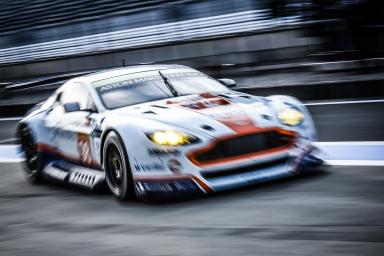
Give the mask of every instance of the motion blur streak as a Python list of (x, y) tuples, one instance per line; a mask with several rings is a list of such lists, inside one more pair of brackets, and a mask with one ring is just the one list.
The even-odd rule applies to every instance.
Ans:
[[(381, 0), (98, 0), (0, 0), (0, 255), (62, 256), (73, 255), (173, 255), (177, 256), (212, 255), (298, 255), (382, 256), (384, 249), (384, 40), (384, 11)], [(116, 203), (109, 192), (92, 193), (73, 187), (62, 186), (49, 182), (34, 186), (26, 182), (21, 163), (23, 159), (16, 134), (16, 124), (32, 107), (43, 101), (68, 79), (102, 70), (139, 64), (178, 64), (190, 66), (215, 78), (228, 78), (236, 80), (234, 90), (259, 96), (292, 95), (305, 103), (313, 117), (318, 134), (317, 146), (322, 149), (326, 165), (323, 172), (245, 188), (189, 200), (141, 203), (134, 201)]]

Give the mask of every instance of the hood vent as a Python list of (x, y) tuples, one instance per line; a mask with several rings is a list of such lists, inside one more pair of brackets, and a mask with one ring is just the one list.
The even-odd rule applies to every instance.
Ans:
[(228, 99), (232, 99), (232, 97), (225, 94), (218, 94), (217, 96), (223, 97)]
[(164, 109), (168, 109), (168, 107), (159, 105), (151, 105), (151, 107), (154, 107)]
[(212, 127), (208, 125), (201, 125), (201, 128), (205, 130), (212, 131), (216, 130)]
[(273, 119), (270, 115), (262, 114), (262, 116), (261, 114), (262, 118), (270, 121)]
[(142, 112), (142, 114), (158, 114), (150, 110), (148, 111)]

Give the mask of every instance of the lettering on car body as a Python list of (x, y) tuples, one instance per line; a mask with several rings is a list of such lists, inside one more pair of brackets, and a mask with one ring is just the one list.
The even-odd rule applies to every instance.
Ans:
[(159, 156), (166, 155), (173, 155), (178, 156), (180, 155), (180, 151), (176, 149), (159, 148), (149, 148), (148, 151), (149, 155), (155, 155)]
[(158, 172), (164, 172), (165, 170), (164, 164), (162, 163), (140, 163), (135, 157), (134, 162), (134, 167), (137, 172), (145, 172), (149, 173)]
[(79, 133), (77, 136), (77, 143), (80, 160), (83, 163), (88, 164), (92, 163), (93, 158), (92, 156), (92, 152), (90, 140), (88, 135)]

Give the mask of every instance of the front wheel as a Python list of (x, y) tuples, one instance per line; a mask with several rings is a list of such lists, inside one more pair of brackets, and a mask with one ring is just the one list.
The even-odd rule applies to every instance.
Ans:
[(37, 145), (31, 130), (28, 126), (24, 126), (19, 129), (19, 136), (22, 148), (25, 156), (24, 169), (27, 179), (32, 183), (37, 183), (42, 180), (42, 175), (41, 160), (38, 152)]
[(114, 195), (117, 199), (123, 201), (129, 199), (131, 199), (135, 197), (132, 178), (132, 175), (126, 151), (123, 143), (120, 137), (114, 132), (110, 132), (107, 136), (103, 148), (103, 168), (105, 172), (106, 180), (109, 188)]

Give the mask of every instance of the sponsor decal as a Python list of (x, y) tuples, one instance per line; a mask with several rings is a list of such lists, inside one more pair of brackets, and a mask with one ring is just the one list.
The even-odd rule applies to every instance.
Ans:
[(256, 127), (250, 117), (240, 108), (232, 104), (228, 99), (209, 93), (204, 94), (200, 94), (199, 96), (190, 98), (182, 101), (167, 101), (167, 104), (174, 104), (181, 107), (190, 109), (209, 117), (214, 119), (220, 122), (236, 132), (241, 133), (246, 132)]
[(231, 104), (227, 99), (210, 94), (206, 93), (208, 94), (202, 94), (196, 97), (195, 97), (180, 101), (167, 101), (167, 104), (176, 104), (182, 107), (191, 109), (195, 110), (199, 110), (217, 107), (220, 106), (229, 105)]
[(245, 112), (241, 109), (237, 107), (233, 106), (230, 107), (228, 106), (224, 107), (219, 107), (212, 109), (208, 109), (200, 112), (205, 115), (210, 117), (222, 123), (233, 130), (239, 133), (245, 132), (249, 129), (255, 127), (253, 122)]
[(134, 167), (137, 172), (143, 172), (150, 173), (157, 172), (161, 172), (165, 171), (165, 168), (163, 163), (143, 163), (139, 162), (135, 157), (134, 162)]
[(182, 167), (181, 163), (177, 160), (176, 159), (172, 159), (168, 161), (168, 168), (174, 173), (178, 173), (176, 174), (180, 173)]
[[(162, 78), (158, 75), (146, 76), (142, 77), (132, 78), (132, 75), (125, 75), (121, 76), (115, 77), (91, 83), (97, 88), (98, 92), (106, 92), (111, 90), (122, 89), (132, 89), (139, 86), (145, 82), (158, 81), (162, 81)], [(173, 78), (194, 77), (205, 76), (198, 72), (182, 72), (180, 73), (169, 73), (165, 74), (168, 78), (172, 79)]]
[(219, 108), (216, 108), (212, 110), (208, 110), (202, 111), (203, 114), (210, 117), (214, 119), (221, 120), (236, 120), (239, 116), (243, 116), (245, 115), (243, 111), (241, 109), (234, 107), (223, 107)]
[(163, 155), (172, 155), (179, 156), (181, 154), (179, 150), (175, 149), (167, 148), (149, 148), (148, 151), (149, 154), (152, 155), (162, 156)]
[(77, 145), (79, 154), (80, 162), (84, 163), (85, 164), (91, 164), (93, 160), (91, 146), (90, 140), (88, 135), (86, 134), (79, 134), (81, 133), (77, 134)]

